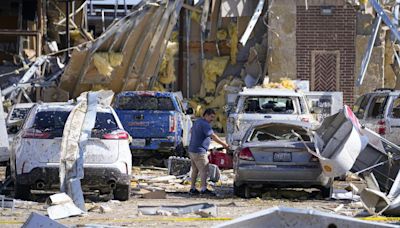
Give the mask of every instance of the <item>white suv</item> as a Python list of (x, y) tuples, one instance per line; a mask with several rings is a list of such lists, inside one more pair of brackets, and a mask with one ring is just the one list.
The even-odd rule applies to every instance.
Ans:
[(353, 108), (353, 111), (362, 124), (366, 127), (370, 129), (375, 131), (388, 140), (400, 146), (400, 90), (382, 89), (378, 89), (373, 92), (365, 94), (358, 98)]
[(306, 99), (303, 93), (294, 90), (282, 89), (276, 89), (254, 88), (248, 89), (244, 87), (244, 90), (238, 94), (236, 101), (236, 107), (233, 113), (229, 114), (227, 125), (227, 142), (235, 147), (239, 145), (233, 141), (240, 141), (247, 130), (252, 125), (261, 123), (266, 121), (281, 120), (309, 122), (314, 125), (316, 122), (311, 114), (307, 105)]
[[(60, 151), (64, 127), (66, 121), (74, 105), (67, 103), (45, 103), (35, 105), (30, 111), (24, 122), (22, 129), (15, 137), (11, 157), (11, 170), (15, 185), (16, 198), (29, 199), (31, 195), (31, 190), (49, 190), (59, 188), (59, 173)], [(129, 135), (124, 130), (121, 123), (113, 109), (109, 106), (98, 106), (95, 124), (88, 142), (84, 156), (84, 178), (82, 182), (83, 191), (99, 190), (102, 194), (113, 192), (115, 199), (122, 200), (128, 200), (130, 193), (130, 182), (132, 163), (129, 145)]]

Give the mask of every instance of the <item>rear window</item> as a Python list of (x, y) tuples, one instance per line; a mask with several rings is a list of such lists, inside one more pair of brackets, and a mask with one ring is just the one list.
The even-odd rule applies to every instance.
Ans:
[(270, 124), (260, 128), (256, 128), (252, 133), (248, 141), (251, 142), (274, 141), (282, 140), (289, 141), (301, 141), (301, 139), (292, 132), (292, 130), (296, 132), (298, 134), (306, 141), (310, 141), (310, 138), (305, 129), (301, 127), (292, 125), (282, 124)]
[(245, 99), (244, 106), (244, 113), (254, 113), (275, 114), (299, 114), (295, 107), (296, 105), (296, 99), (298, 105), (298, 97), (288, 97), (268, 96), (262, 96), (258, 97), (249, 97)]
[(170, 111), (175, 110), (172, 100), (170, 97), (165, 97), (143, 96), (123, 96), (118, 99), (117, 107), (118, 109), (127, 110), (163, 110)]
[(372, 118), (383, 118), (384, 114), (385, 107), (388, 99), (388, 96), (386, 95), (380, 95), (372, 98), (371, 103), (368, 109), (368, 112), (367, 117)]
[[(37, 129), (43, 132), (49, 132), (54, 137), (62, 137), (65, 124), (70, 112), (64, 111), (41, 111), (36, 114), (34, 122), (32, 128)], [(92, 132), (92, 137), (101, 137), (102, 134), (110, 132), (119, 128), (114, 117), (111, 113), (97, 112), (96, 117), (95, 126)]]
[(11, 114), (10, 120), (21, 120), (25, 119), (25, 118), (27, 114), (30, 110), (32, 108), (14, 108)]

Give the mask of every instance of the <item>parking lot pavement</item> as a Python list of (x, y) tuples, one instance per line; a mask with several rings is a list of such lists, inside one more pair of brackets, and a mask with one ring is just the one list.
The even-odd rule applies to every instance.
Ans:
[[(190, 186), (187, 180), (180, 180), (167, 175), (167, 171), (162, 169), (142, 169), (133, 167), (132, 191), (130, 200), (125, 202), (110, 200), (106, 198), (86, 197), (86, 203), (87, 215), (56, 220), (61, 223), (68, 226), (74, 225), (97, 224), (119, 226), (135, 226), (133, 225), (175, 227), (179, 226), (208, 227), (254, 212), (276, 206), (313, 209), (325, 212), (335, 213), (348, 216), (355, 216), (364, 210), (360, 202), (349, 200), (320, 199), (316, 191), (311, 190), (293, 189), (279, 190), (275, 189), (262, 192), (250, 199), (242, 199), (234, 196), (232, 186), (232, 170), (222, 170), (221, 181), (213, 186), (217, 196), (210, 197), (198, 195), (190, 196), (187, 192)], [(43, 194), (36, 197), (40, 201), (36, 203), (22, 202), (17, 202), (16, 207), (13, 211), (9, 208), (1, 209), (0, 218), (0, 227), (20, 227), (32, 212), (47, 215), (47, 207), (44, 201), (48, 195)], [(159, 211), (158, 215), (143, 215), (138, 212), (138, 206), (181, 206), (199, 203), (214, 204), (217, 208), (217, 216), (206, 219), (195, 213), (183, 214), (164, 213)], [(144, 198), (139, 189), (165, 191), (165, 199)], [(348, 182), (342, 181), (335, 181), (335, 189), (343, 189), (348, 186)], [(4, 175), (4, 170), (2, 166), (0, 175)], [(352, 183), (361, 184), (358, 180)]]

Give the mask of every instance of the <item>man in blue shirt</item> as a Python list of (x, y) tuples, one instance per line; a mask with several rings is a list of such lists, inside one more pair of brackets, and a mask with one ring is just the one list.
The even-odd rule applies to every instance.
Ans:
[[(213, 131), (210, 123), (215, 120), (216, 115), (214, 109), (206, 109), (202, 117), (194, 122), (191, 131), (191, 138), (189, 146), (189, 156), (191, 159), (191, 163), (192, 171), (191, 178), (192, 182), (191, 185), (190, 194), (213, 194), (213, 192), (207, 189), (208, 165), (209, 164), (207, 152), (212, 138), (216, 142), (220, 144), (227, 149), (229, 148), (228, 144), (219, 138)], [(196, 189), (195, 184), (197, 179), (198, 173), (200, 173), (201, 181), (201, 190), (200, 192)]]

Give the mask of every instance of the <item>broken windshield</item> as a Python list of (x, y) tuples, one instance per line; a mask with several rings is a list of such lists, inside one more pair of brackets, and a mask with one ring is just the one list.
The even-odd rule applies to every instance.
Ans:
[(117, 105), (118, 110), (119, 109), (126, 110), (162, 110), (171, 111), (175, 110), (175, 108), (171, 99), (172, 98), (166, 97), (142, 96), (124, 96), (119, 98)]
[(292, 132), (292, 130), (294, 131), (302, 137), (304, 141), (310, 141), (310, 137), (307, 132), (303, 127), (291, 125), (283, 124), (268, 124), (270, 125), (265, 125), (259, 128), (254, 129), (254, 130), (249, 138), (248, 142), (252, 142), (273, 141), (283, 140), (288, 141), (301, 141), (301, 139)]
[(257, 97), (251, 96), (253, 97), (248, 97), (245, 101), (244, 108), (245, 106), (245, 113), (253, 113), (276, 114), (298, 114), (295, 107), (295, 99), (299, 99), (295, 97), (289, 97), (267, 96), (263, 96)]

